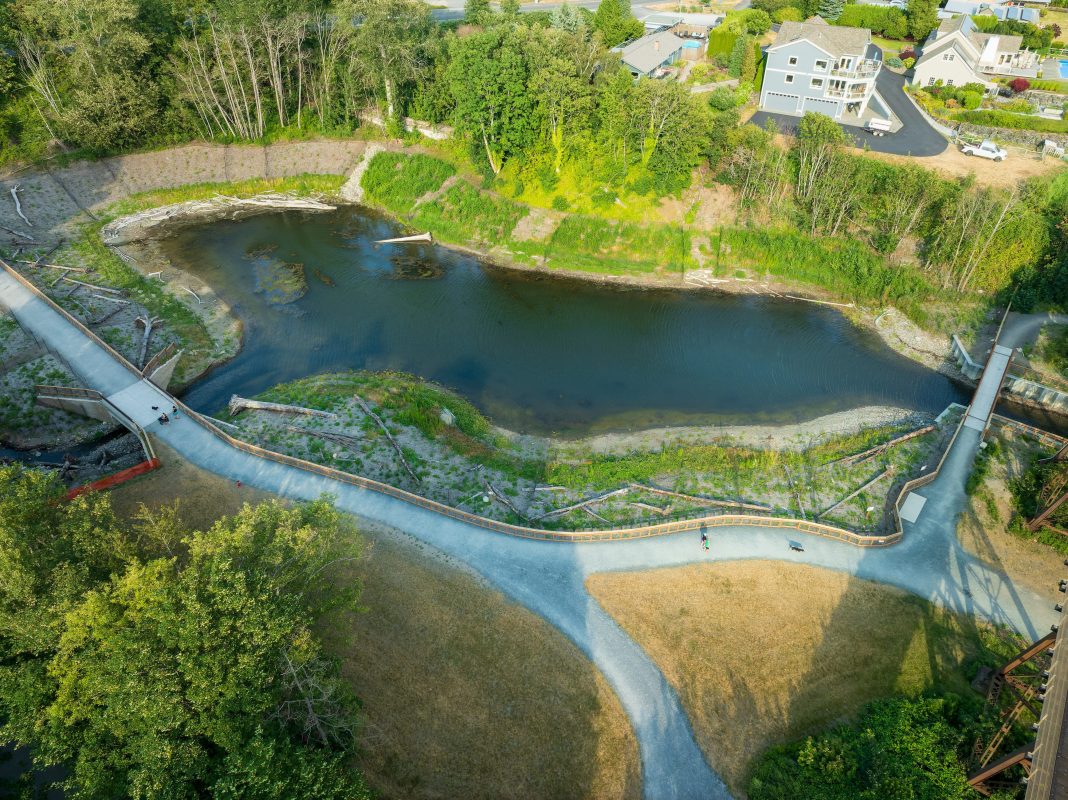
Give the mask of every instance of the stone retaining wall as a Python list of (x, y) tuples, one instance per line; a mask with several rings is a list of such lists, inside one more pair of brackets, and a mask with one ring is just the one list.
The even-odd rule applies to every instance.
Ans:
[[(301, 142), (283, 142), (265, 146), (192, 144), (165, 150), (134, 154), (92, 161), (81, 161), (59, 168), (45, 165), (34, 170), (0, 179), (0, 224), (38, 238), (44, 232), (61, 230), (68, 221), (83, 214), (85, 209), (98, 210), (133, 194), (191, 184), (293, 176), (303, 173), (347, 175), (358, 161), (367, 142), (348, 140), (320, 140)], [(24, 212), (33, 225), (28, 227), (16, 214), (9, 193), (14, 186), (19, 186), (19, 196)]]

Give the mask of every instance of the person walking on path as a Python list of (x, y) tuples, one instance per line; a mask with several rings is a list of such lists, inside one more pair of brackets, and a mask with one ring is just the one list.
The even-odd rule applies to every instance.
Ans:
[(705, 551), (709, 551), (709, 540), (706, 533), (703, 529), (701, 532), (701, 542), (702, 546)]

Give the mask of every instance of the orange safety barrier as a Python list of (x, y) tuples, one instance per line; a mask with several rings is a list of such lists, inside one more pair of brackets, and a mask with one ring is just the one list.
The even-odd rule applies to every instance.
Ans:
[(153, 458), (135, 465), (129, 468), (91, 483), (71, 489), (66, 496), (67, 501), (86, 493), (110, 489), (134, 478), (152, 471), (160, 467), (162, 462), (157, 458)]

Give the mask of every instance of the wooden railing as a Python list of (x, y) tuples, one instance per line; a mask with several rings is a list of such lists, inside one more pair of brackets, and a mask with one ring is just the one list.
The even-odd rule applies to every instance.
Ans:
[[(570, 531), (553, 531), (511, 524), (479, 516), (384, 483), (262, 448), (231, 436), (179, 400), (168, 395), (172, 403), (184, 411), (188, 418), (231, 447), (258, 457), (391, 497), (420, 508), (481, 528), (521, 538), (555, 541), (609, 541), (651, 537), (715, 527), (739, 525), (793, 530), (845, 542), (860, 547), (883, 547), (898, 543), (903, 535), (900, 517), (900, 505), (909, 492), (936, 479), (959, 433), (965, 414), (936, 468), (926, 475), (908, 482), (902, 488), (894, 504), (896, 531), (885, 535), (863, 534), (843, 528), (792, 518), (742, 514), (719, 514), (640, 526)], [(0, 265), (30, 290), (56, 310), (88, 338), (103, 348), (138, 379), (142, 379), (141, 373), (119, 353), (1, 259)]]

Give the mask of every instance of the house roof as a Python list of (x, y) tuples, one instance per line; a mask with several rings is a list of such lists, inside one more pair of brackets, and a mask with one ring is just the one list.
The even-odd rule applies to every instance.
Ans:
[(682, 49), (686, 42), (670, 31), (660, 31), (640, 38), (614, 49), (621, 54), (622, 61), (631, 68), (643, 74), (648, 74), (664, 63), (676, 52)]
[(680, 23), (691, 25), (702, 25), (712, 28), (720, 24), (724, 18), (724, 14), (692, 13), (655, 13), (640, 19), (647, 27), (670, 26)]
[(938, 25), (935, 42), (953, 33), (959, 32), (965, 36), (979, 52), (982, 52), (990, 40), (994, 40), (994, 46), (997, 52), (1016, 52), (1022, 48), (1022, 36), (1016, 35), (1005, 35), (979, 32), (970, 16), (962, 15), (944, 20)]
[(843, 26), (831, 26), (824, 20), (817, 16), (803, 22), (788, 21), (781, 24), (776, 41), (769, 49), (773, 49), (801, 40), (806, 40), (835, 57), (865, 54), (870, 40), (870, 33), (868, 29)]

